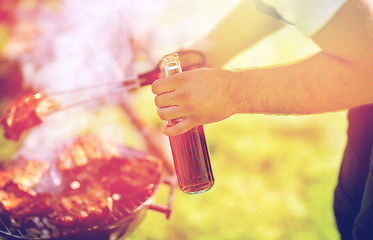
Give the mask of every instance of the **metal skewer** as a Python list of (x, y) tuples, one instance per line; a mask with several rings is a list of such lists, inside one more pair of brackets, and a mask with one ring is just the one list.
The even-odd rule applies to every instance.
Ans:
[(79, 92), (106, 87), (108, 88), (111, 87), (129, 86), (135, 89), (137, 85), (137, 87), (143, 86), (141, 84), (148, 82), (144, 79), (140, 79), (136, 76), (131, 76), (119, 81), (115, 81), (86, 86), (71, 89), (63, 90), (56, 91), (46, 92), (43, 94), (50, 96), (57, 95), (70, 94), (75, 92)]
[[(147, 81), (143, 79), (139, 79), (132, 77), (120, 82), (110, 82), (110, 83), (94, 85), (78, 88), (68, 90), (56, 91), (47, 93), (44, 95), (50, 96), (67, 94), (71, 94), (75, 92), (80, 92), (93, 89), (97, 89), (100, 87), (117, 87), (116, 90), (118, 91), (110, 91), (110, 94), (117, 94), (122, 93), (125, 91), (129, 92), (141, 87), (143, 83), (147, 83)], [(49, 110), (44, 116), (48, 116), (54, 113), (61, 111), (67, 110), (71, 108), (92, 103), (97, 102), (109, 96), (107, 92), (98, 96), (94, 96), (94, 98), (85, 99), (63, 106)]]

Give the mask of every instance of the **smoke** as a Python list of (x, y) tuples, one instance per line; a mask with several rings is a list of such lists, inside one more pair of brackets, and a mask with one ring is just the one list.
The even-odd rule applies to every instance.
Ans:
[[(212, 3), (209, 1), (203, 4), (197, 0), (189, 1), (171, 0), (50, 0), (48, 1), (29, 1), (33, 6), (19, 6), (17, 10), (17, 18), (12, 37), (6, 51), (8, 58), (19, 61), (24, 76), (23, 83), (25, 88), (30, 88), (45, 93), (74, 89), (87, 86), (117, 82), (128, 76), (150, 69), (156, 65), (163, 55), (180, 49), (183, 43), (195, 39), (200, 36), (213, 25), (213, 20), (206, 21), (206, 9), (214, 11), (212, 7), (203, 8)], [(36, 149), (46, 149), (60, 145), (68, 139), (90, 131), (98, 131), (108, 134), (117, 142), (122, 142), (124, 138), (132, 137), (118, 121), (107, 121), (112, 117), (105, 116), (105, 109), (120, 103), (131, 104), (131, 95), (119, 89), (103, 87), (90, 91), (67, 95), (51, 96), (61, 101), (63, 105), (68, 105), (81, 100), (90, 100), (91, 104), (72, 108), (68, 110), (59, 112), (47, 117), (41, 125), (33, 128), (24, 135), (22, 146), (18, 155), (28, 155)]]
[(151, 55), (151, 37), (157, 29), (153, 26), (161, 16), (162, 8), (158, 1), (144, 1), (148, 3), (143, 9), (146, 13), (147, 23), (137, 7), (128, 0), (111, 0), (107, 1), (97, 0), (62, 0), (56, 9), (46, 6), (40, 6), (35, 11), (20, 8), (18, 16), (19, 28), (16, 34), (23, 35), (22, 27), (35, 29), (34, 34), (29, 40), (31, 50), (16, 56), (21, 62), (24, 75), (24, 83), (26, 87), (31, 87), (44, 91), (54, 91), (74, 88), (90, 84), (115, 81), (121, 80), (124, 76), (133, 74), (134, 57), (138, 47), (148, 54)]
[[(167, 0), (152, 1), (146, 0), (135, 1), (127, 0), (60, 0), (53, 6), (46, 3), (30, 7), (19, 7), (17, 15), (17, 22), (8, 52), (9, 57), (20, 62), (24, 78), (23, 83), (25, 88), (30, 88), (43, 93), (64, 91), (83, 87), (120, 81), (127, 76), (132, 76), (137, 72), (135, 60), (138, 55), (145, 56), (150, 67), (156, 58), (154, 49), (156, 36), (160, 34), (157, 28), (165, 11)], [(30, 149), (47, 148), (61, 144), (67, 139), (88, 131), (89, 126), (95, 121), (95, 112), (109, 104), (116, 104), (120, 102), (130, 102), (131, 98), (130, 94), (115, 88), (102, 87), (94, 90), (65, 95), (53, 96), (62, 102), (62, 105), (67, 105), (83, 100), (91, 100), (92, 104), (73, 108), (69, 110), (54, 114), (46, 118), (43, 124), (32, 129), (24, 139), (23, 146), (19, 154), (23, 152), (28, 154)], [(111, 126), (105, 126), (115, 131), (118, 140), (124, 137), (123, 129), (116, 122)]]

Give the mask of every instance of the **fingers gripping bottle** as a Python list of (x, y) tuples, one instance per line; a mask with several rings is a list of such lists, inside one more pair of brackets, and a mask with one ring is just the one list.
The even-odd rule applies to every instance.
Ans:
[[(198, 126), (180, 135), (168, 137), (169, 138), (174, 164), (179, 186), (182, 191), (189, 194), (201, 193), (211, 189), (214, 183), (214, 179), (211, 167), (208, 150), (204, 133), (203, 126)], [(163, 63), (166, 76), (182, 72), (181, 66), (177, 52), (163, 57)], [(167, 122), (168, 127), (178, 123), (177, 122), (181, 119), (175, 119)]]

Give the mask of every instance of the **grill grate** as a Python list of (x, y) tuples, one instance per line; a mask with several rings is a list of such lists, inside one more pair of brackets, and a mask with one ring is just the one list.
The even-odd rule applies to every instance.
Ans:
[(0, 232), (6, 235), (14, 238), (27, 239), (51, 239), (59, 237), (64, 237), (76, 234), (83, 232), (88, 232), (98, 230), (102, 228), (110, 226), (110, 224), (117, 225), (118, 223), (134, 216), (137, 212), (136, 210), (140, 211), (144, 207), (146, 207), (142, 201), (138, 200), (135, 200), (128, 203), (122, 205), (120, 204), (103, 220), (101, 225), (96, 224), (96, 225), (83, 228), (79, 227), (57, 226), (51, 223), (48, 217), (33, 217), (28, 219), (21, 222), (17, 220), (6, 215), (0, 215)]

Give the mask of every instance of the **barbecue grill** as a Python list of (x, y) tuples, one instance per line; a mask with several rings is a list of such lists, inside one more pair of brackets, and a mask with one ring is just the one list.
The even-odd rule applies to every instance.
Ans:
[[(97, 186), (98, 182), (103, 183), (110, 189), (114, 189), (109, 184), (114, 184), (119, 193), (110, 191), (111, 203), (109, 207), (96, 210), (99, 212), (98, 216), (92, 214), (80, 221), (61, 222), (55, 221), (56, 217), (55, 208), (50, 211), (23, 217), (11, 212), (2, 210), (0, 213), (0, 239), (41, 239), (58, 240), (56, 239), (81, 240), (89, 239), (96, 240), (112, 240), (124, 237), (131, 233), (145, 217), (147, 210), (153, 210), (165, 214), (166, 218), (169, 218), (171, 212), (173, 196), (173, 191), (176, 180), (174, 176), (165, 176), (162, 173), (162, 165), (157, 164), (162, 161), (142, 151), (124, 146), (119, 146), (119, 155), (95, 170), (97, 164), (86, 165), (84, 169), (72, 170), (62, 174), (62, 184), (70, 193), (76, 191), (75, 189), (71, 190), (71, 186), (66, 187), (70, 182), (75, 182), (74, 179), (79, 179), (81, 185), (77, 186), (85, 191), (84, 187), (91, 188), (92, 185)], [(154, 195), (162, 183), (170, 187), (168, 202), (166, 205), (160, 205), (153, 202)], [(124, 189), (118, 189), (118, 185), (126, 184), (121, 177), (120, 173), (132, 176), (127, 180), (134, 186), (128, 187), (123, 186)], [(45, 181), (54, 181), (53, 173), (47, 170), (40, 182)], [(101, 175), (93, 176), (100, 179), (96, 182), (92, 183), (89, 175), (101, 173)], [(144, 180), (144, 174), (148, 175), (152, 182)], [(60, 195), (67, 191), (55, 189)], [(81, 211), (79, 216), (84, 215), (85, 211)], [(32, 198), (37, 201), (38, 197), (37, 195)], [(66, 218), (59, 218), (63, 220), (70, 220)], [(102, 171), (106, 172), (102, 176)], [(139, 168), (143, 166), (144, 170)]]
[[(126, 209), (119, 209), (114, 213), (109, 216), (103, 221), (112, 222), (101, 226), (96, 225), (84, 230), (80, 230), (78, 227), (74, 228), (59, 228), (52, 226), (48, 219), (36, 217), (30, 220), (25, 226), (21, 227), (19, 225), (16, 221), (8, 216), (2, 215), (0, 219), (0, 227), (1, 239), (7, 240), (16, 239), (22, 239), (26, 240), (39, 239), (58, 240), (56, 239), (77, 240), (83, 240), (87, 239), (96, 240), (112, 240), (121, 238), (127, 236), (138, 226), (145, 216), (148, 209), (164, 213), (168, 219), (171, 212), (172, 204), (172, 191), (170, 193), (170, 201), (167, 206), (155, 204), (151, 198), (144, 202), (140, 202), (135, 209), (130, 212), (126, 211)], [(174, 179), (164, 180), (163, 184), (170, 185), (170, 189), (173, 189), (174, 183)], [(59, 237), (53, 237), (57, 233), (62, 235)], [(26, 229), (31, 229), (27, 233)]]
[[(110, 207), (105, 206), (90, 215), (82, 222), (74, 222), (67, 224), (63, 223), (64, 218), (60, 218), (57, 222), (54, 206), (45, 208), (47, 212), (22, 217), (20, 213), (4, 210), (1, 205), (4, 204), (1, 198), (1, 194), (5, 191), (7, 187), (11, 189), (18, 185), (7, 186), (2, 185), (1, 167), (0, 167), (0, 239), (5, 240), (12, 239), (75, 240), (113, 240), (122, 238), (129, 235), (141, 222), (146, 215), (148, 210), (160, 212), (168, 219), (171, 213), (173, 196), (173, 192), (176, 182), (176, 177), (173, 171), (173, 167), (167, 159), (168, 157), (160, 150), (159, 143), (150, 133), (127, 102), (121, 102), (120, 106), (136, 129), (137, 129), (144, 141), (146, 152), (124, 146), (118, 146), (119, 152), (119, 156), (115, 156), (110, 161), (116, 161), (118, 169), (130, 162), (129, 171), (135, 170), (134, 165), (140, 166), (141, 162), (154, 159), (163, 163), (161, 168), (156, 165), (152, 168), (153, 181), (140, 191), (138, 191), (134, 188), (122, 195), (120, 199), (118, 194), (111, 192)], [(170, 189), (167, 203), (164, 205), (160, 205), (153, 202), (154, 196), (161, 185), (166, 185)], [(72, 187), (72, 183), (77, 183), (74, 178), (83, 175), (83, 178), (87, 176), (83, 171), (69, 170), (62, 173), (65, 177), (62, 181), (62, 185)], [(42, 204), (33, 204), (36, 202), (49, 201), (57, 197), (46, 194), (34, 196), (31, 192), (32, 201), (29, 201), (34, 208), (40, 207)], [(53, 183), (56, 173), (47, 170), (40, 181), (45, 186), (49, 182)], [(88, 179), (80, 181), (80, 189), (89, 188), (97, 183), (91, 180), (88, 173)], [(55, 155), (56, 148), (51, 151), (46, 149), (41, 149), (41, 159), (46, 156)], [(107, 184), (115, 184), (115, 180), (110, 181), (110, 174), (106, 180), (100, 179)], [(101, 166), (100, 170), (114, 171), (115, 169), (105, 166)], [(96, 162), (89, 164), (87, 168), (93, 168), (97, 167)], [(124, 176), (120, 171), (111, 175), (113, 176)], [(136, 177), (137, 171), (133, 171), (132, 178), (141, 177), (141, 174)], [(50, 192), (61, 192), (61, 189), (50, 189)], [(19, 162), (19, 159), (12, 159), (11, 162)], [(23, 190), (16, 188), (17, 194)], [(41, 172), (42, 169), (38, 169), (34, 172)], [(57, 163), (51, 168), (56, 168)], [(117, 188), (122, 187), (118, 183)], [(81, 215), (87, 212), (81, 211)], [(22, 169), (22, 165), (17, 167)]]

